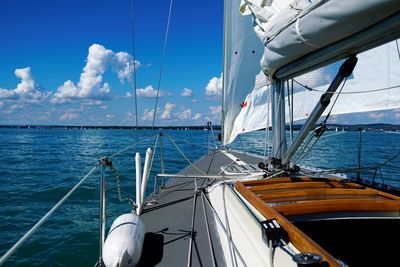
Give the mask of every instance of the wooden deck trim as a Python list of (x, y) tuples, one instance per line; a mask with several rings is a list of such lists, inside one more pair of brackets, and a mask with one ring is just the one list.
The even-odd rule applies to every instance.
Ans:
[(367, 187), (347, 182), (327, 181), (307, 181), (305, 182), (287, 182), (263, 184), (261, 185), (251, 186), (251, 191), (262, 191), (276, 189), (282, 189), (303, 188), (354, 188), (363, 189)]
[(323, 260), (327, 262), (331, 266), (340, 267), (335, 258), (322, 248), (310, 238), (292, 224), (284, 217), (272, 208), (268, 206), (265, 202), (258, 197), (249, 189), (245, 185), (240, 182), (236, 182), (235, 188), (248, 202), (252, 204), (254, 208), (260, 212), (265, 218), (270, 219), (275, 219), (288, 233), (290, 242), (301, 252), (309, 252), (316, 253), (322, 256)]
[[(277, 198), (292, 197), (300, 197), (320, 195), (361, 195), (378, 196), (378, 191), (371, 189), (362, 189), (340, 188), (311, 188), (313, 189), (292, 190), (288, 189), (284, 191), (278, 191), (270, 192), (262, 194), (257, 194), (261, 199), (266, 200)], [(251, 188), (250, 190), (254, 192)]]
[(285, 216), (309, 214), (328, 212), (340, 212), (363, 211), (400, 211), (400, 202), (396, 200), (392, 200), (384, 199), (386, 200), (366, 199), (330, 199), (326, 200), (319, 200), (300, 202), (291, 204), (287, 204), (278, 206), (273, 206), (275, 210)]
[(268, 184), (280, 183), (287, 182), (308, 182), (312, 181), (319, 182), (334, 182), (349, 183), (354, 184), (350, 182), (350, 181), (338, 178), (322, 178), (302, 177), (285, 177), (281, 178), (275, 178), (260, 180), (245, 181), (244, 180), (243, 185), (252, 187), (253, 186)]

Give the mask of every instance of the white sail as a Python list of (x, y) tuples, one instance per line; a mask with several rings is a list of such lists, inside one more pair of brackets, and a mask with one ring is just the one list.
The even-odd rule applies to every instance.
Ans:
[[(347, 81), (336, 103), (332, 110), (331, 115), (376, 111), (400, 108), (400, 61), (397, 48), (395, 41), (365, 52), (358, 55), (358, 62), (352, 74)], [(311, 91), (303, 89), (293, 95), (294, 109), (294, 121), (299, 120), (306, 119), (328, 86), (328, 84), (322, 86), (314, 87), (315, 91)], [(336, 97), (335, 95), (331, 101), (330, 105), (322, 115), (327, 115)], [(322, 70), (313, 73), (314, 76), (320, 72), (320, 76), (325, 75), (331, 75)], [(312, 85), (306, 83), (305, 85), (312, 87)], [(290, 117), (287, 116), (287, 122)]]
[[(358, 55), (358, 62), (352, 74), (347, 81), (332, 110), (330, 115), (335, 115), (393, 109), (400, 108), (400, 62), (396, 42), (389, 43), (365, 52)], [(295, 78), (295, 80), (313, 89), (312, 91), (295, 84), (293, 98), (293, 120), (296, 121), (306, 119), (320, 99), (321, 95), (325, 92), (336, 73), (341, 63), (341, 61), (332, 65)], [(266, 84), (257, 88), (247, 95), (246, 100), (246, 107), (242, 108), (235, 120), (232, 137), (236, 137), (239, 134), (265, 128), (271, 125), (270, 85)], [(334, 96), (330, 104), (323, 115), (327, 115), (330, 110), (336, 96)], [(290, 122), (290, 115), (287, 111), (286, 118), (286, 122)], [(288, 103), (288, 97), (286, 97), (286, 103)]]
[(223, 144), (227, 144), (233, 141), (235, 133), (232, 132), (234, 127), (234, 121), (236, 117), (242, 109), (242, 104), (246, 97), (255, 87), (255, 77), (260, 71), (260, 66), (254, 63), (260, 61), (263, 53), (263, 46), (254, 32), (253, 28), (253, 24), (251, 16), (241, 16), (239, 9), (240, 0), (235, 0), (231, 1), (225, 1), (225, 21), (224, 62), (223, 85), (223, 107), (222, 111), (223, 121)]

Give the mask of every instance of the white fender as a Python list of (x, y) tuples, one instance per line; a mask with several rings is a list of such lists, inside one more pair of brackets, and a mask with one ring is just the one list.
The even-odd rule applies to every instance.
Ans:
[(132, 267), (137, 265), (141, 256), (145, 232), (145, 227), (139, 216), (135, 214), (130, 213), (128, 214), (124, 214), (120, 216), (113, 222), (103, 247), (103, 261), (106, 267), (123, 267), (127, 266)]

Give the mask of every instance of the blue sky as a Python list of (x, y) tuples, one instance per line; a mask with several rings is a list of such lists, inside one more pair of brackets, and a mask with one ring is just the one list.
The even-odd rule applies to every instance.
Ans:
[[(107, 1), (51, 1), (47, 0), (33, 1), (0, 1), (0, 90), (2, 90), (0, 108), (0, 124), (51, 124), (130, 125), (134, 124), (133, 73), (133, 66), (136, 66), (139, 116), (139, 125), (149, 125), (155, 101), (154, 94), (157, 87), (168, 11), (169, 1), (143, 1), (135, 0), (135, 42), (137, 63), (133, 65), (132, 52), (132, 20), (130, 0)], [(190, 1), (174, 0), (169, 36), (161, 85), (161, 97), (158, 105), (156, 125), (203, 125), (209, 120), (219, 123), (220, 99), (220, 77), (222, 70), (222, 1)]]
[[(136, 65), (132, 57), (132, 25), (131, 0), (99, 0), (95, 1), (59, 0), (41, 0), (35, 1), (5, 0), (0, 3), (0, 124), (123, 125), (134, 125), (133, 68), (136, 67), (138, 95), (138, 113), (139, 125), (150, 125), (155, 103), (155, 91), (157, 87), (169, 4), (169, 0), (150, 1), (135, 0), (135, 29)], [(223, 1), (208, 0), (198, 1), (174, 0), (169, 37), (161, 85), (161, 97), (158, 103), (156, 125), (205, 125), (208, 120), (220, 124), (221, 96)], [(331, 123), (371, 123), (378, 122), (399, 123), (400, 113), (396, 110), (364, 114), (348, 115), (331, 119)]]

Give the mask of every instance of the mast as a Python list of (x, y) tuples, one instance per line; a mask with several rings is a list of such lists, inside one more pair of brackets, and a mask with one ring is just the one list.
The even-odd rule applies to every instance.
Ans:
[(281, 80), (273, 80), (272, 85), (272, 107), (271, 105), (272, 113), (272, 122), (271, 120), (272, 128), (272, 136), (273, 140), (272, 149), (272, 157), (271, 162), (274, 168), (280, 165), (281, 160), (287, 149), (287, 146), (285, 132), (285, 105), (284, 82)]

